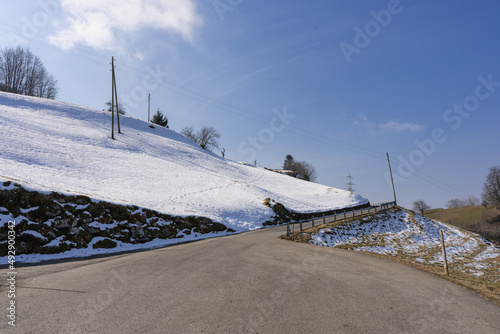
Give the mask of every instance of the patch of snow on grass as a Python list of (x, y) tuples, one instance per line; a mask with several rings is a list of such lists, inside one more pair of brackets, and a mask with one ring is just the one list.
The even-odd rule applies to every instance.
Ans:
[(406, 210), (398, 210), (367, 217), (340, 225), (322, 229), (310, 236), (313, 244), (331, 247), (345, 247), (358, 251), (364, 251), (388, 255), (404, 254), (413, 257), (416, 262), (432, 264), (442, 263), (441, 243), (439, 230), (443, 230), (448, 261), (451, 264), (478, 277), (483, 275), (485, 271), (492, 270), (498, 274), (498, 260), (500, 260), (500, 249), (476, 234), (465, 231), (450, 225), (435, 221)]

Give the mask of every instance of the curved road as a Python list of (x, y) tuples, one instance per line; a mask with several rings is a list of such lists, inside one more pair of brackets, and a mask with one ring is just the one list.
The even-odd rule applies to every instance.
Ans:
[(285, 333), (500, 333), (500, 307), (465, 289), (410, 267), (353, 252), (285, 241), (278, 238), (287, 231), (284, 226), (148, 251), (91, 259), (18, 268), (16, 303), (17, 319), (15, 328), (8, 327), (6, 317), (6, 286), (1, 286), (3, 320), (0, 326), (1, 333)]

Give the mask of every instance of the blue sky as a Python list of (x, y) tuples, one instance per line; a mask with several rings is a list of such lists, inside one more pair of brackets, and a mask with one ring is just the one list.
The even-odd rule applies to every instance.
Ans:
[(387, 180), (386, 152), (390, 153), (399, 203), (410, 208), (413, 200), (424, 199), (433, 207), (443, 207), (449, 199), (471, 195), (479, 197), (489, 166), (500, 165), (498, 150), (500, 116), (499, 3), (495, 1), (431, 1), (419, 0), (349, 1), (173, 0), (107, 0), (82, 2), (74, 0), (2, 1), (0, 43), (2, 47), (22, 44), (38, 55), (59, 83), (61, 100), (99, 109), (109, 100), (111, 87), (110, 59), (115, 56), (118, 93), (130, 116), (147, 120), (147, 94), (151, 93), (151, 110), (159, 108), (169, 119), (171, 129), (179, 131), (186, 126), (213, 126), (222, 134), (220, 145), (226, 149), (226, 158), (257, 163), (270, 168), (280, 168), (287, 154), (315, 165), (319, 177), (317, 182), (345, 189), (348, 174), (352, 174), (356, 191), (374, 202), (390, 200), (393, 192)]

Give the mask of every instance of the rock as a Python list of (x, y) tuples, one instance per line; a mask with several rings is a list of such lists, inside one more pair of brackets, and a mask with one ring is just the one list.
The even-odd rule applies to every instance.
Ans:
[(118, 245), (117, 244), (114, 240), (108, 239), (102, 239), (104, 240), (100, 240), (93, 244), (92, 246), (94, 249), (103, 248), (107, 249), (114, 248)]
[(79, 234), (81, 230), (77, 227), (71, 227), (69, 232), (73, 234)]
[(54, 219), (54, 227), (57, 228), (68, 228), (73, 227), (72, 224), (73, 223), (69, 217), (65, 217), (67, 218), (58, 218)]
[(85, 196), (83, 196), (79, 195), (74, 198), (73, 203), (77, 205), (87, 205), (91, 203), (91, 199), (89, 197)]

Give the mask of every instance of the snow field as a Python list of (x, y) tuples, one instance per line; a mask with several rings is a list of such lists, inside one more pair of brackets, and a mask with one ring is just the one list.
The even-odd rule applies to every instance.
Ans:
[(153, 129), (146, 122), (124, 116), (120, 117), (122, 134), (115, 134), (116, 141), (110, 138), (110, 116), (108, 112), (98, 111), (60, 102), (11, 94), (0, 92), (0, 131), (2, 135), (2, 143), (0, 147), (0, 181), (12, 180), (31, 189), (85, 195), (95, 199), (120, 204), (132, 204), (172, 215), (183, 216), (193, 215), (206, 217), (232, 228), (239, 232), (258, 228), (273, 215), (272, 210), (262, 204), (265, 198), (270, 198), (292, 210), (306, 213), (354, 206), (366, 203), (367, 199), (356, 194), (352, 196), (346, 191), (300, 180), (252, 166), (243, 165), (203, 150), (197, 145), (175, 132), (155, 125)]

